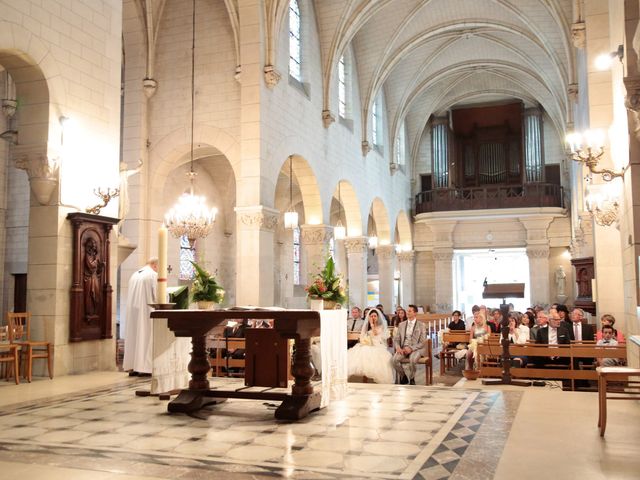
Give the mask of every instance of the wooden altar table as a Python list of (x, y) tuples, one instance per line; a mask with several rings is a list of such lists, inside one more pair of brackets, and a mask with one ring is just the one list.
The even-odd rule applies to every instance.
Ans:
[[(283, 401), (274, 414), (277, 419), (298, 420), (305, 417), (309, 412), (319, 409), (321, 405), (321, 392), (315, 391), (310, 381), (314, 371), (311, 365), (310, 346), (311, 337), (319, 335), (320, 329), (320, 316), (318, 312), (309, 310), (228, 309), (218, 310), (154, 310), (150, 316), (155, 319), (167, 319), (168, 328), (178, 337), (191, 337), (193, 349), (188, 367), (191, 377), (188, 389), (183, 389), (179, 395), (168, 404), (168, 412), (190, 413), (210, 404), (223, 402), (228, 398), (238, 398)], [(259, 391), (247, 391), (247, 387), (231, 390), (211, 389), (207, 375), (210, 368), (206, 350), (206, 336), (208, 332), (229, 319), (274, 319), (274, 329), (282, 338), (293, 339), (295, 352), (291, 370), (294, 380), (290, 394), (265, 390)], [(247, 345), (247, 357), (251, 353)], [(255, 366), (260, 369), (261, 364)]]

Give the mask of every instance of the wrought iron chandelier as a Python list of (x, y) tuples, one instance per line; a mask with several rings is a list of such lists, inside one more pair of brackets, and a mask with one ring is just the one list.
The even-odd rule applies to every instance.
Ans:
[(284, 225), (286, 229), (295, 229), (298, 225), (298, 213), (294, 210), (293, 206), (292, 197), (292, 156), (289, 156), (289, 201), (289, 209), (284, 215)]
[(212, 229), (217, 211), (215, 207), (209, 209), (206, 205), (205, 197), (195, 195), (195, 189), (194, 185), (197, 174), (194, 169), (194, 116), (195, 92), (195, 0), (193, 0), (192, 15), (192, 34), (191, 91), (191, 133), (190, 156), (190, 169), (187, 174), (190, 184), (189, 193), (184, 193), (179, 197), (178, 202), (165, 214), (165, 222), (168, 230), (175, 238), (187, 237), (191, 245), (199, 238), (206, 237)]

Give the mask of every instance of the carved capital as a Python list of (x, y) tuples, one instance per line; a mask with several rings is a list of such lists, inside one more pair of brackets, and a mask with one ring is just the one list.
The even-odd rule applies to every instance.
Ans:
[(146, 78), (142, 80), (143, 86), (143, 90), (145, 95), (148, 99), (152, 97), (155, 93), (157, 89), (157, 85), (158, 85), (156, 80), (151, 78)]
[(538, 245), (540, 246), (530, 246), (526, 248), (526, 253), (529, 259), (543, 259), (549, 257), (549, 246)]
[(626, 108), (635, 112), (640, 112), (640, 76), (628, 76), (623, 79), (626, 90), (625, 103)]
[(256, 207), (237, 207), (235, 208), (238, 224), (241, 228), (254, 230), (275, 231), (278, 221), (279, 211), (262, 206), (258, 206)]
[(281, 78), (281, 74), (277, 71), (273, 65), (266, 65), (264, 68), (264, 72), (265, 82), (268, 88), (273, 89), (279, 82)]
[(413, 262), (415, 258), (415, 251), (411, 250), (412, 251), (404, 251), (397, 254), (397, 258), (398, 258), (400, 262)]
[(29, 146), (15, 146), (13, 150), (13, 163), (15, 167), (26, 171), (29, 178), (32, 191), (40, 204), (45, 205), (49, 203), (52, 194), (58, 183), (58, 179), (59, 157), (47, 154), (44, 148)]
[(301, 240), (303, 244), (310, 245), (314, 244), (317, 245), (322, 245), (327, 244), (333, 235), (333, 228), (325, 225), (301, 225)]
[(577, 83), (572, 83), (568, 85), (568, 89), (567, 90), (568, 96), (571, 102), (576, 103), (578, 98), (579, 88)]
[(235, 69), (234, 78), (238, 83), (241, 83), (242, 66), (241, 65), (237, 65)]
[(2, 110), (7, 119), (11, 119), (14, 115), (16, 111), (17, 107), (17, 100), (13, 99), (2, 99)]
[(335, 122), (335, 117), (331, 112), (330, 110), (323, 110), (322, 113), (322, 118), (324, 127), (327, 128), (333, 123)]
[(433, 257), (435, 261), (450, 262), (452, 261), (453, 257), (453, 251), (451, 250), (434, 250), (432, 253)]
[(393, 162), (389, 164), (390, 172), (391, 175), (395, 174), (395, 173), (399, 168), (399, 164)]
[(395, 254), (395, 246), (393, 245), (382, 245), (377, 247), (376, 252), (379, 258), (385, 260), (389, 260), (393, 258)]
[(344, 244), (347, 254), (362, 254), (367, 253), (368, 249), (368, 239), (365, 237), (349, 237), (344, 239)]
[(363, 156), (367, 156), (367, 154), (371, 151), (371, 147), (368, 141), (367, 142), (366, 140), (362, 142), (362, 152)]
[(572, 24), (571, 28), (572, 40), (574, 47), (580, 49), (584, 49), (586, 44), (586, 26), (585, 22), (577, 22)]

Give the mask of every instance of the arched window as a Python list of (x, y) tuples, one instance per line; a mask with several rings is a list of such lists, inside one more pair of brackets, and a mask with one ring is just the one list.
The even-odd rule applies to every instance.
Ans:
[(301, 250), (300, 239), (300, 228), (296, 226), (293, 230), (293, 284), (297, 285), (301, 284), (300, 277), (300, 254)]
[(396, 139), (395, 152), (395, 163), (401, 166), (405, 164), (406, 148), (405, 130), (405, 126), (404, 121), (401, 126)]
[(302, 81), (301, 64), (301, 20), (299, 4), (297, 0), (290, 0), (289, 11), (289, 72), (292, 77), (301, 82)]
[(372, 110), (372, 140), (374, 145), (380, 145), (381, 129), (381, 125), (380, 118), (378, 101), (376, 100), (373, 105)]
[(195, 269), (191, 262), (191, 261), (195, 261), (195, 242), (192, 247), (186, 235), (180, 238), (180, 248), (179, 259), (180, 263), (179, 280), (192, 280), (195, 275)]
[(338, 110), (339, 116), (343, 118), (347, 118), (347, 76), (345, 56), (343, 54), (339, 60), (338, 67), (338, 95), (339, 103)]

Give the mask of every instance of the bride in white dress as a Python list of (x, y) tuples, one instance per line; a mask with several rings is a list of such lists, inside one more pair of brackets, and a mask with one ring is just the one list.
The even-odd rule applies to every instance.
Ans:
[(392, 361), (392, 357), (387, 348), (387, 341), (389, 334), (384, 316), (380, 313), (378, 309), (371, 309), (368, 313), (362, 328), (359, 343), (352, 348), (348, 350), (348, 372), (349, 376), (354, 375), (365, 376), (373, 380), (379, 384), (390, 384), (394, 383)]

